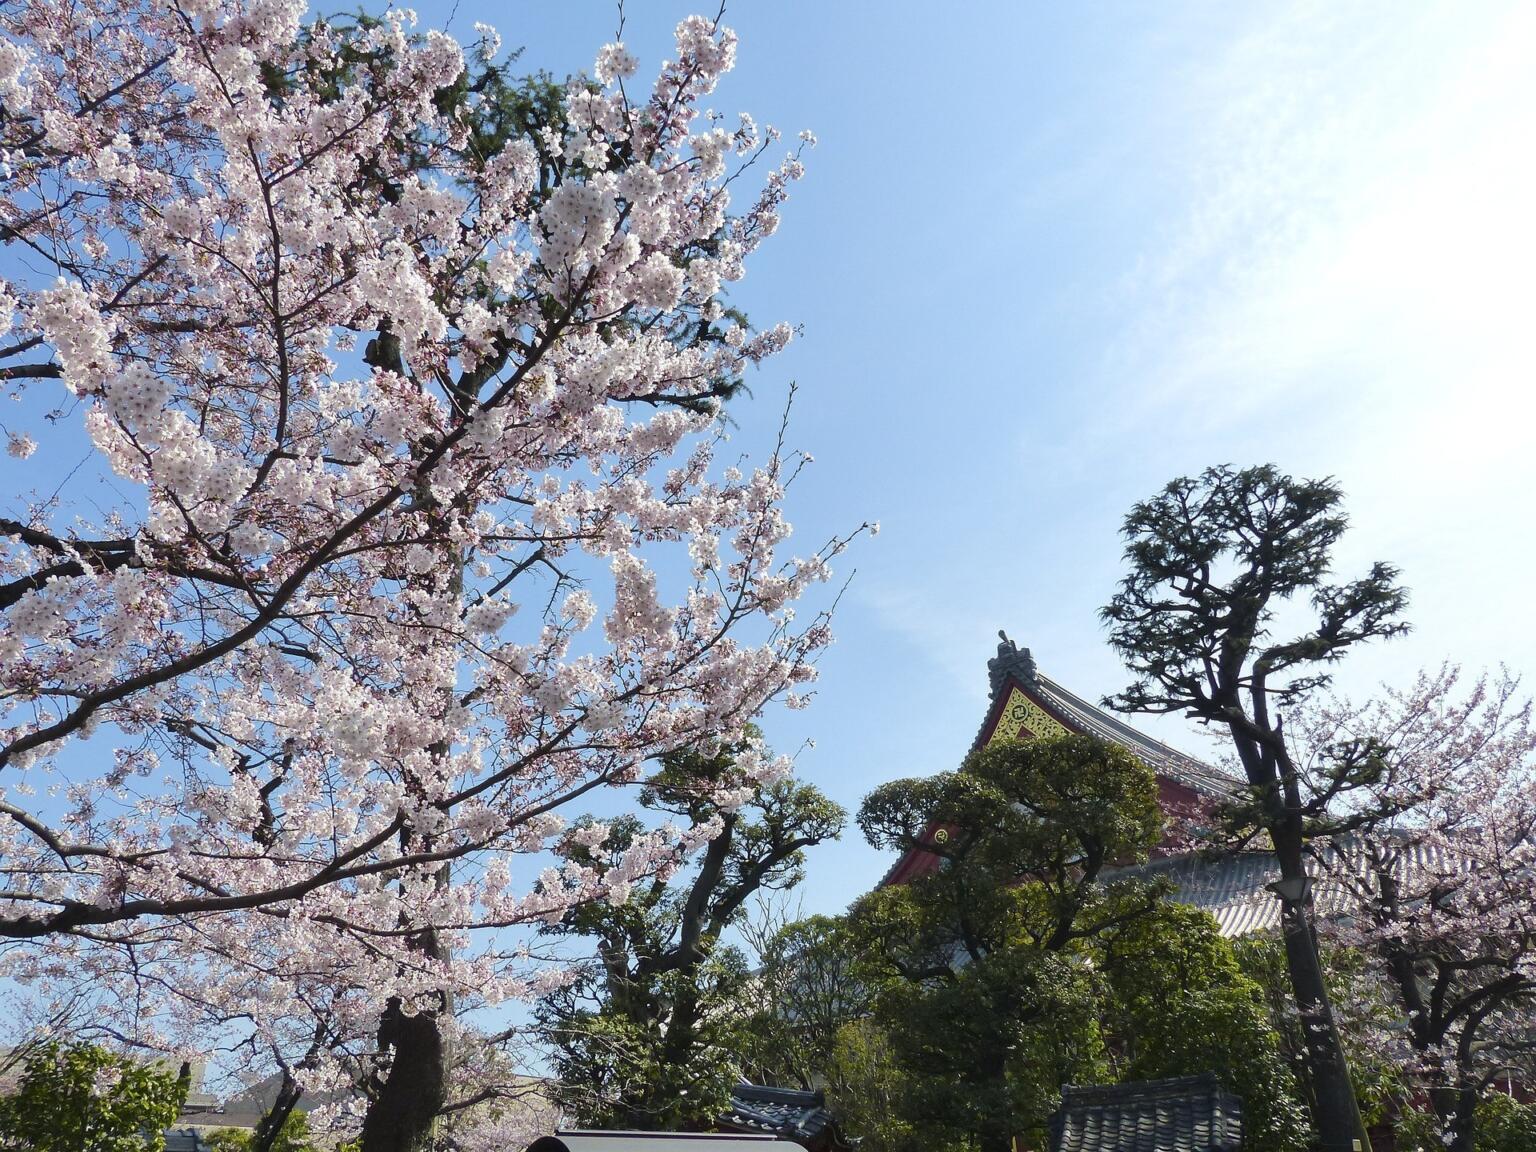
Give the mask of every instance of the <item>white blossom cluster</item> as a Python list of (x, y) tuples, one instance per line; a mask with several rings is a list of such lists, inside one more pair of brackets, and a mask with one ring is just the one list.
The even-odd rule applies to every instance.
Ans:
[[(634, 885), (679, 867), (720, 825), (651, 829), (602, 870), (550, 859), (595, 788), (623, 797), (649, 760), (677, 749), (734, 740), (771, 699), (800, 703), (831, 633), (824, 612), (795, 615), (848, 541), (838, 537), (809, 559), (785, 557), (787, 486), (806, 458), (778, 454), (737, 469), (717, 467), (718, 406), (733, 382), (789, 343), (788, 324), (756, 331), (724, 318), (727, 302), (801, 172), (798, 147), (772, 167), (753, 165), (778, 136), (747, 118), (727, 132), (700, 105), (735, 59), (735, 35), (708, 18), (686, 19), (653, 87), (633, 85), (639, 63), (621, 43), (601, 49), (594, 88), (572, 86), (558, 122), (482, 157), (469, 144), (473, 104), (445, 113), (436, 95), (496, 48), (487, 29), (471, 56), (397, 9), (368, 25), (306, 25), (303, 0), (81, 0), (0, 10), (0, 211), (42, 267), (0, 287), (0, 319), (46, 370), (11, 380), (61, 411), (57, 426), (5, 434), (12, 457), (58, 450), (83, 428), (101, 481), (21, 509), (0, 548), (0, 670), (8, 694), (0, 736), (0, 855), (8, 867), (0, 930), (30, 942), (0, 951), (0, 975), (51, 995), (91, 988), (105, 1020), (179, 1046), (246, 1028), (242, 1050), (286, 1061), (315, 1093), (350, 1083), (346, 1052), (366, 1049), (390, 1003), (431, 1015), (447, 996), (477, 1007), (536, 994), (570, 976), (527, 952), (528, 931), (589, 900), (625, 901)], [(718, 803), (727, 808), (789, 766), (754, 749)], [(430, 928), (448, 959), (426, 958), (418, 943)], [(305, 1056), (319, 1026), (335, 1048)], [(266, 68), (298, 79), (279, 97)]]

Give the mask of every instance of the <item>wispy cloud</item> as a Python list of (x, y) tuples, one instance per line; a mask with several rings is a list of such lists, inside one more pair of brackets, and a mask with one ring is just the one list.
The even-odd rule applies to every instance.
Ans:
[(1524, 659), (1536, 627), (1512, 608), (1510, 575), (1536, 565), (1527, 496), (1536, 485), (1536, 114), (1536, 9), (1528, 4), (1294, 5), (1270, 9), (1181, 79), (1151, 113), (1186, 201), (1148, 241), (1118, 295), (1126, 319), (1100, 367), (1117, 392), (1121, 436), (1175, 443), (1198, 461), (1272, 459), (1298, 472), (1340, 476), (1355, 525), (1340, 559), (1351, 568), (1382, 555), (1401, 562), (1414, 589), (1419, 638), (1370, 663), (1372, 674), (1394, 675), (1395, 661), (1432, 662), (1449, 653), (1474, 663)]
[(984, 696), (986, 684), (980, 668), (980, 659), (987, 652), (986, 639), (995, 632), (1001, 612), (988, 604), (978, 604), (974, 597), (936, 595), (931, 591), (889, 581), (871, 582), (860, 595), (879, 626), (898, 636), (965, 696)]
[(1278, 397), (1319, 403), (1330, 423), (1387, 419), (1394, 441), (1469, 429), (1494, 405), (1515, 419), (1470, 440), (1479, 456), (1525, 443), (1536, 366), (1531, 269), (1536, 266), (1536, 153), (1529, 142), (1536, 105), (1536, 8), (1448, 3), (1435, 6), (1293, 5), (1238, 39), (1161, 109), (1187, 179), (1188, 209), (1167, 234), (1157, 237), (1124, 289), (1135, 318), (1110, 354), (1112, 370), (1135, 378), (1143, 406), (1187, 405), (1220, 396), (1227, 420), (1264, 410)]

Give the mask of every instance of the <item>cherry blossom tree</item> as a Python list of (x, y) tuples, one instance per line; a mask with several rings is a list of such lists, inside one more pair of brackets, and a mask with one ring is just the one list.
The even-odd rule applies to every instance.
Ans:
[[(410, 16), (309, 23), (297, 0), (41, 0), (0, 11), (0, 375), (23, 401), (5, 428), (12, 457), (89, 449), (85, 472), (112, 501), (54, 495), (13, 504), (0, 519), (0, 931), (5, 975), (133, 989), (135, 1013), (152, 999), (248, 1026), (254, 1043), (290, 1052), (300, 1083), (338, 1075), (337, 1040), (372, 1048), (363, 1149), (417, 1148), (443, 1103), (456, 997), (489, 1003), (530, 994), (538, 981), (505, 930), (560, 917), (572, 901), (621, 897), (626, 883), (674, 866), (710, 829), (642, 835), (602, 874), (571, 863), (535, 882), (569, 802), (637, 782), (653, 756), (733, 740), (770, 698), (800, 705), (830, 636), (828, 612), (794, 613), (849, 537), (787, 559), (783, 495), (807, 460), (779, 440), (761, 463), (721, 466), (720, 404), (792, 335), (785, 325), (754, 331), (722, 298), (777, 223), (809, 136), (773, 166), (778, 133), (700, 110), (735, 58), (735, 36), (716, 19), (689, 18), (648, 90), (622, 42), (601, 49), (590, 82), (511, 84), (489, 28), (467, 53), (444, 34), (412, 32)], [(749, 751), (739, 762), (750, 779), (772, 780), (786, 765)]]
[(1490, 1086), (1511, 1077), (1529, 1083), (1536, 1052), (1536, 737), (1530, 701), (1522, 701), (1512, 677), (1480, 678), (1463, 692), (1458, 671), (1446, 666), (1363, 707), (1335, 699), (1299, 713), (1292, 728), (1308, 764), (1330, 778), (1345, 764), (1360, 788), (1346, 799), (1348, 811), (1361, 819), (1359, 830), (1317, 846), (1319, 869), (1349, 910), (1327, 920), (1327, 930), (1338, 941), (1375, 957), (1377, 972), (1401, 1008), (1402, 1028), (1380, 1040), (1409, 1061), (1413, 1078), (1423, 1085), (1450, 1152), (1472, 1152), (1479, 1099)]

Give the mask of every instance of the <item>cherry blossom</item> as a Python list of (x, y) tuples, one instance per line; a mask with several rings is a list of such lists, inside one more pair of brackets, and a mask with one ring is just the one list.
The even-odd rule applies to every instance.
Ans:
[(1316, 855), (1328, 882), (1349, 892), (1351, 912), (1324, 925), (1337, 942), (1362, 950), (1376, 959), (1376, 977), (1400, 1009), (1401, 1028), (1386, 1030), (1377, 1043), (1425, 1089), (1450, 1150), (1471, 1152), (1476, 1101), (1490, 1085), (1513, 1078), (1528, 1083), (1533, 1072), (1532, 1011), (1536, 1006), (1536, 908), (1531, 879), (1536, 873), (1536, 735), (1530, 702), (1519, 699), (1516, 680), (1482, 677), (1463, 691), (1458, 671), (1448, 665), (1364, 707), (1335, 700), (1306, 711), (1291, 729), (1315, 765), (1345, 765), (1356, 787), (1340, 801), (1344, 823), (1355, 826), (1341, 838), (1321, 842)]
[[(0, 971), (44, 992), (88, 986), (147, 1041), (180, 1045), (211, 1021), (236, 1032), (249, 1059), (292, 1070), (308, 1090), (375, 1079), (375, 1105), (390, 1094), (388, 1069), (358, 1057), (392, 1027), (394, 1059), (457, 1028), (447, 1006), (527, 997), (541, 967), (507, 935), (676, 864), (709, 830), (658, 830), (601, 877), (550, 859), (572, 807), (643, 778), (647, 761), (674, 748), (735, 739), (770, 699), (804, 700), (831, 635), (826, 610), (794, 613), (851, 537), (787, 559), (783, 499), (807, 459), (778, 443), (760, 462), (719, 469), (722, 403), (794, 334), (786, 324), (755, 331), (728, 317), (721, 297), (776, 227), (808, 141), (775, 158), (776, 132), (722, 129), (699, 106), (734, 62), (736, 37), (716, 20), (688, 18), (649, 92), (631, 84), (639, 63), (620, 43), (601, 50), (594, 84), (571, 84), (541, 123), (493, 126), (489, 107), (434, 98), (497, 50), (486, 28), (471, 53), (393, 9), (383, 19), (309, 23), (296, 0), (40, 1), (0, 13), (0, 213), (7, 253), (0, 270), (0, 369), (32, 414), (53, 405), (86, 436), (119, 504), (40, 502), (0, 516), (0, 669), (7, 696), (0, 751)], [(70, 430), (41, 421), (6, 432), (13, 457)]]

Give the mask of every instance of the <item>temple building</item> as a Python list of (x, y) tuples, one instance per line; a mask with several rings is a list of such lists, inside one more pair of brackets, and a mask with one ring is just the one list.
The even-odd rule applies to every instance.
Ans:
[[(1137, 874), (1167, 876), (1177, 887), (1176, 899), (1211, 912), (1224, 935), (1237, 936), (1279, 927), (1279, 902), (1266, 886), (1278, 878), (1278, 870), (1269, 852), (1242, 852), (1214, 859), (1201, 858), (1186, 847), (1192, 832), (1198, 831), (1217, 802), (1243, 799), (1247, 786), (1239, 779), (1154, 739), (1040, 673), (1031, 653), (1001, 634), (996, 656), (988, 661), (990, 703), (971, 752), (1003, 739), (1031, 739), (1075, 733), (1101, 737), (1131, 751), (1154, 771), (1168, 833), (1147, 863), (1135, 867)], [(880, 881), (883, 885), (909, 882), (939, 869), (941, 857), (917, 848), (904, 854)], [(1325, 880), (1315, 889), (1316, 908), (1321, 916), (1340, 912), (1353, 901), (1348, 893)]]

